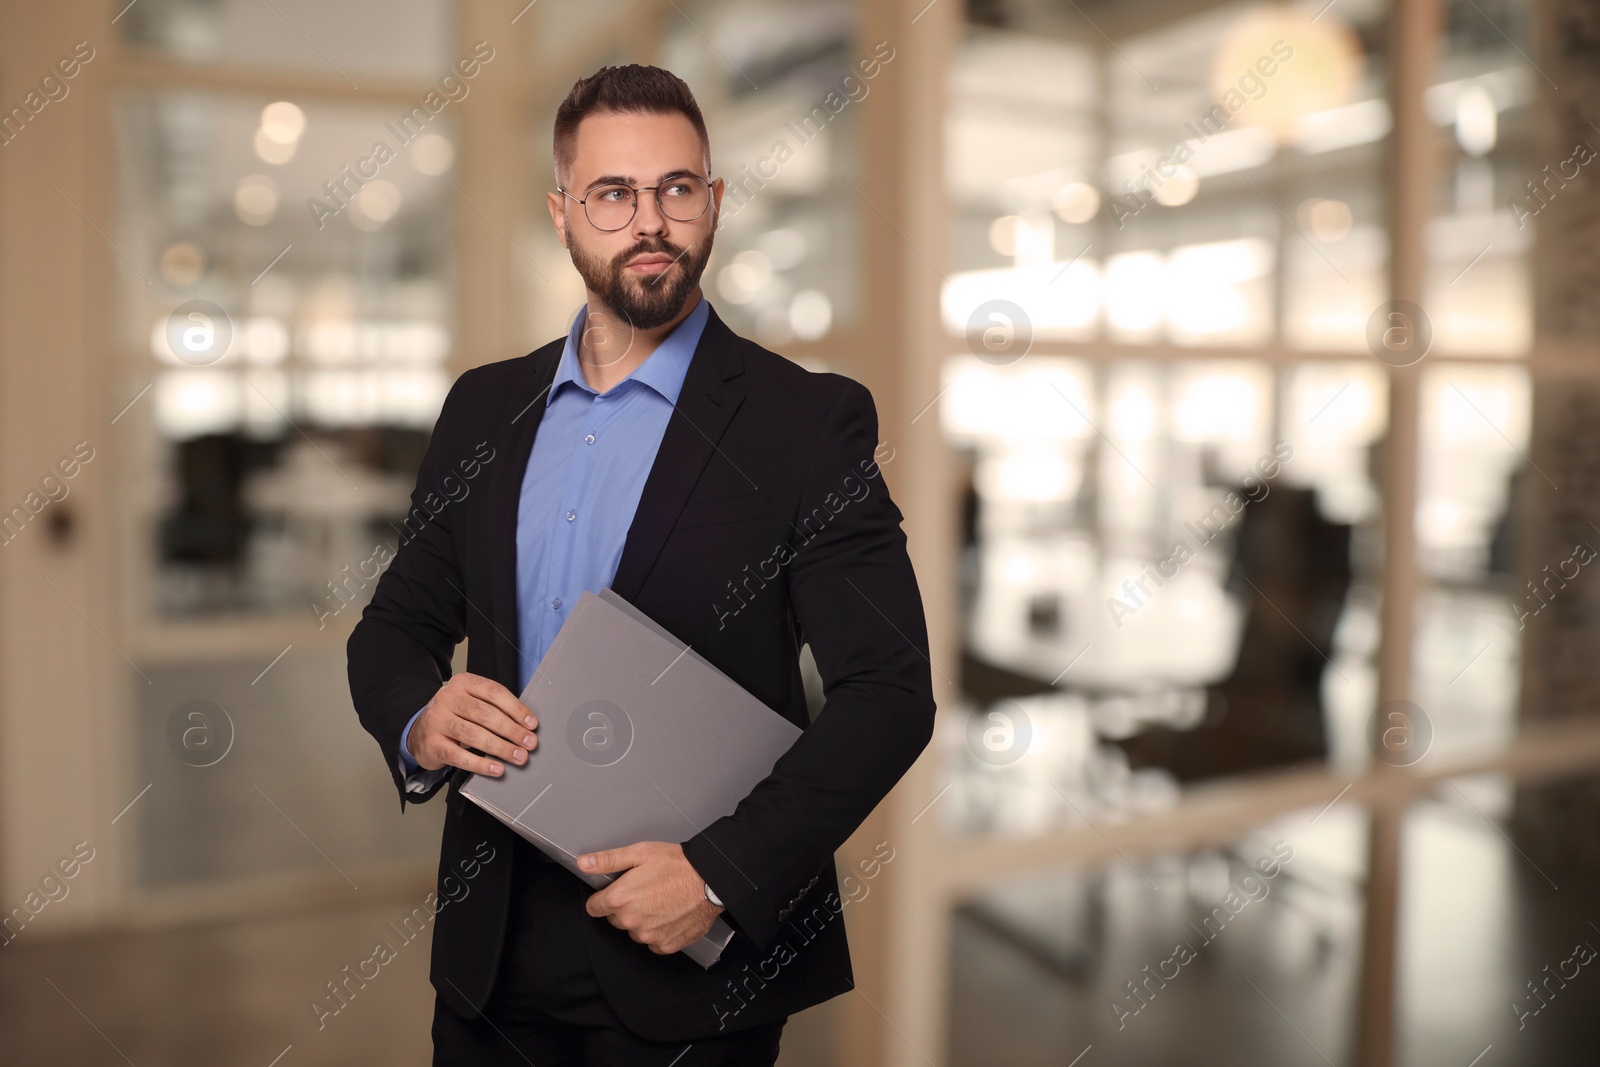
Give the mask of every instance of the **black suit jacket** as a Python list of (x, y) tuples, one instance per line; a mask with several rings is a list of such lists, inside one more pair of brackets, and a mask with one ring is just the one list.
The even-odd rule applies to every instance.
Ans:
[[(707, 971), (681, 954), (655, 955), (601, 918), (541, 916), (541, 920), (581, 922), (601, 987), (618, 1015), (642, 1037), (684, 1041), (773, 1021), (854, 987), (832, 855), (911, 765), (932, 736), (934, 711), (924, 614), (897, 509), (883, 480), (875, 406), (867, 388), (839, 374), (811, 372), (733, 333), (712, 310), (642, 492), (612, 587), (769, 706), (803, 728), (802, 736), (736, 809), (682, 842), (687, 858), (718, 894), (737, 933), (720, 962)], [(348, 641), (349, 680), (359, 720), (377, 740), (404, 805), (434, 794), (407, 794), (396, 766), (402, 728), (449, 677), (454, 647), (468, 640), (467, 669), (517, 690), (516, 519), (521, 483), (564, 338), (526, 356), (469, 370), (449, 390), (420, 470), (401, 546)], [(514, 834), (458, 794), (465, 771), (449, 776), (439, 874), (441, 907), (435, 920), (431, 981), (458, 1012), (475, 1017), (492, 990), (506, 925)], [(825, 703), (814, 723), (808, 717), (797, 653), (808, 642), (825, 685)]]

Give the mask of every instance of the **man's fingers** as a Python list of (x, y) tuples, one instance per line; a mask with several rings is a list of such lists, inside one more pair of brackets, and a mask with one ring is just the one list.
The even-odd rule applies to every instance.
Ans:
[(501, 761), (479, 756), (458, 745), (446, 738), (440, 738), (436, 743), (434, 755), (446, 765), (462, 768), (474, 773), (494, 777), (500, 776), (504, 769)]
[(634, 867), (641, 861), (636, 854), (636, 846), (631, 845), (615, 849), (605, 850), (580, 856), (578, 861), (580, 868), (592, 873), (616, 873)]
[(479, 724), (516, 746), (530, 750), (537, 744), (537, 738), (528, 727), (504, 714), (499, 708), (475, 697), (468, 697), (460, 711), (460, 717)]
[(526, 761), (526, 751), (469, 720), (457, 719), (455, 728), (448, 735), (463, 745), (478, 750), (491, 757), (497, 757), (510, 762), (520, 764)]
[[(537, 727), (537, 717), (521, 703), (519, 699), (501, 684), (490, 679), (475, 675), (468, 675), (464, 687), (467, 693), (497, 708), (513, 721), (530, 728)], [(527, 719), (533, 720), (530, 724)]]
[(592, 894), (586, 899), (585, 906), (586, 913), (593, 917), (608, 917), (612, 925), (622, 928), (612, 909), (610, 898), (611, 887), (609, 886)]

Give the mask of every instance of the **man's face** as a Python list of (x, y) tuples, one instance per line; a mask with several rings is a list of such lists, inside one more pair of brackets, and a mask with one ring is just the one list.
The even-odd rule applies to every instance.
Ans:
[[(712, 250), (716, 215), (723, 190), (720, 179), (711, 188), (713, 205), (698, 218), (684, 223), (664, 216), (653, 192), (640, 192), (634, 217), (623, 229), (607, 232), (593, 227), (579, 203), (557, 192), (549, 195), (550, 210), (559, 234), (588, 290), (636, 329), (653, 329), (674, 320), (698, 284)], [(619, 181), (636, 187), (653, 186), (669, 175), (691, 173), (706, 177), (703, 150), (694, 126), (682, 115), (594, 113), (583, 120), (578, 129), (575, 154), (566, 189), (574, 198), (583, 199), (598, 185)]]

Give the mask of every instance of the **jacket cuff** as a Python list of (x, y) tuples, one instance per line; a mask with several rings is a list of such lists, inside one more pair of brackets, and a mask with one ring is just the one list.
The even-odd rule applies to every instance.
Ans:
[(427, 775), (433, 772), (419, 771), (414, 776), (404, 773), (405, 764), (401, 753), (404, 734), (417, 713), (416, 709), (425, 707), (442, 683), (401, 678), (380, 692), (364, 698), (363, 703), (375, 708), (396, 710), (382, 712), (386, 721), (393, 723), (392, 727), (372, 731), (379, 744), (399, 796), (402, 812), (407, 802), (419, 803), (429, 799), (448, 778), (448, 768), (443, 769), (445, 773), (425, 783), (421, 791), (411, 788), (418, 775)]
[(724, 917), (763, 953), (772, 945), (784, 924), (821, 877), (818, 869), (809, 869), (798, 857), (770, 876), (744, 870), (710, 839), (718, 824), (713, 825), (681, 844), (685, 857), (705, 882), (715, 887), (724, 908)]

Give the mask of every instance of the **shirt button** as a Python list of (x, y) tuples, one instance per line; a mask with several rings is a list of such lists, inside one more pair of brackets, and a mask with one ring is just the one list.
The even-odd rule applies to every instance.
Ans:
[(576, 514), (574, 510), (569, 510), (565, 516), (566, 521), (571, 522), (575, 520)]
[(561, 598), (557, 597), (552, 599), (550, 603), (552, 610), (559, 610), (562, 604)]
[(585, 442), (592, 445), (596, 439), (595, 434), (591, 433), (584, 438)]

